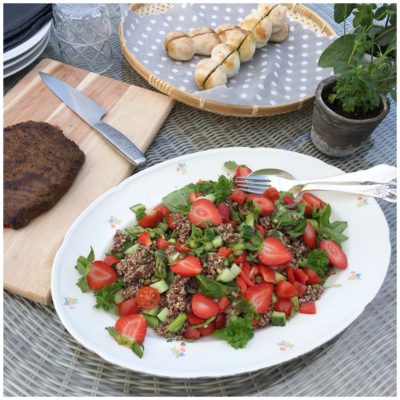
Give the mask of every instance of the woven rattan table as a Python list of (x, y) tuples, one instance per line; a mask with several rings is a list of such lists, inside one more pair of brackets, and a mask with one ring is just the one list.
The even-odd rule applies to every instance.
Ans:
[[(167, 379), (133, 372), (111, 365), (78, 344), (63, 327), (53, 307), (43, 306), (4, 291), (4, 395), (9, 396), (236, 396), (396, 396), (396, 206), (391, 204), (380, 202), (389, 224), (392, 244), (392, 258), (388, 273), (380, 292), (355, 322), (333, 340), (310, 353), (288, 363), (251, 373), (220, 379)], [(391, 111), (369, 141), (350, 158), (333, 159), (319, 153), (310, 141), (311, 107), (288, 114), (269, 118), (247, 119), (224, 117), (190, 108), (178, 102), (146, 154), (149, 166), (173, 157), (210, 148), (237, 146), (281, 148), (314, 156), (346, 171), (367, 168), (379, 163), (396, 164), (396, 106), (392, 104)], [(112, 5), (114, 65), (107, 75), (145, 88), (152, 89), (129, 65), (122, 57), (117, 32), (119, 17), (119, 6)], [(340, 29), (333, 21), (333, 5), (308, 5), (329, 22), (339, 33)], [(48, 57), (62, 61), (56, 51), (54, 36), (40, 58)], [(4, 81), (5, 90), (10, 89), (32, 66)]]

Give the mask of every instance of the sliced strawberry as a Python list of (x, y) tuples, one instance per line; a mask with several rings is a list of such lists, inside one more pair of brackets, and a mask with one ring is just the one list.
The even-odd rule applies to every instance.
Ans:
[(266, 265), (274, 265), (287, 263), (292, 260), (292, 254), (284, 244), (278, 239), (274, 237), (270, 237), (265, 239), (264, 238), (263, 247), (259, 255), (259, 258), (262, 263)]
[(225, 311), (225, 310), (231, 303), (229, 299), (225, 296), (222, 296), (219, 301), (218, 303), (219, 309), (220, 307), (221, 312)]
[(260, 233), (263, 238), (265, 235), (265, 228), (261, 225), (257, 225), (256, 228)]
[(282, 298), (279, 298), (274, 304), (274, 311), (281, 312), (285, 313), (286, 317), (286, 318), (290, 318), (292, 311), (294, 305), (290, 300)]
[(280, 280), (282, 281), (279, 281), (276, 287), (276, 292), (279, 298), (284, 298), (289, 299), (292, 297), (297, 296), (297, 291), (295, 286), (289, 282), (284, 280)]
[(239, 276), (237, 276), (235, 281), (237, 285), (240, 289), (242, 294), (245, 295), (246, 295), (248, 289), (246, 284), (244, 280)]
[(263, 196), (268, 198), (269, 199), (274, 202), (279, 199), (279, 192), (276, 188), (272, 187), (268, 187), (263, 194)]
[(292, 284), (295, 282), (295, 278), (294, 274), (293, 267), (288, 266), (286, 271), (287, 273), (287, 277), (289, 282)]
[(218, 314), (216, 319), (215, 322), (215, 328), (218, 329), (222, 329), (225, 325), (226, 321), (226, 317), (225, 314)]
[(218, 304), (208, 297), (200, 293), (195, 293), (192, 298), (192, 310), (195, 315), (200, 318), (207, 319), (216, 316), (220, 311)]
[(91, 264), (90, 270), (86, 277), (89, 287), (93, 290), (100, 290), (105, 286), (111, 284), (117, 280), (117, 275), (114, 269), (109, 265), (102, 261), (93, 261)]
[(208, 336), (212, 334), (216, 328), (216, 326), (215, 321), (212, 322), (203, 327), (197, 329), (200, 331), (201, 336)]
[(146, 320), (143, 315), (139, 314), (134, 314), (130, 315), (121, 316), (116, 322), (115, 327), (120, 335), (140, 344), (142, 344), (146, 334), (147, 326)]
[(237, 256), (236, 256), (234, 260), (235, 264), (239, 265), (244, 262), (245, 262), (247, 254), (247, 253), (245, 250), (243, 253)]
[(329, 262), (334, 266), (341, 269), (346, 269), (348, 265), (347, 258), (345, 254), (341, 248), (335, 241), (331, 240), (322, 240), (319, 247), (327, 252)]
[(294, 202), (293, 198), (289, 195), (284, 195), (282, 198), (282, 199), (286, 205), (289, 205), (294, 203)]
[(175, 250), (178, 252), (184, 253), (188, 253), (190, 250), (190, 248), (181, 242), (179, 241), (178, 240), (175, 246)]
[(309, 222), (307, 222), (306, 228), (303, 234), (302, 239), (304, 243), (308, 248), (313, 249), (317, 247), (317, 233), (313, 225)]
[(223, 223), (224, 221), (225, 223), (230, 221), (230, 207), (227, 205), (222, 203), (217, 206), (217, 207), (221, 215)]
[(103, 261), (107, 264), (111, 266), (118, 264), (120, 261), (119, 259), (111, 255), (109, 255), (105, 257)]
[(166, 222), (168, 226), (169, 229), (174, 230), (175, 228), (175, 224), (174, 226), (173, 219), (170, 217), (169, 216), (166, 220)]
[(299, 311), (300, 313), (309, 314), (316, 314), (316, 306), (314, 301), (310, 301), (310, 302), (300, 304)]
[(232, 201), (240, 205), (244, 204), (245, 203), (247, 198), (247, 194), (239, 189), (236, 188), (233, 192), (229, 197)]
[(199, 339), (201, 335), (199, 329), (191, 327), (192, 326), (187, 326), (184, 331), (184, 336), (186, 339), (193, 340)]
[(197, 198), (202, 196), (204, 194), (200, 193), (190, 192), (188, 197), (190, 202), (193, 203)]
[(262, 216), (268, 216), (272, 214), (274, 210), (274, 204), (269, 198), (265, 197), (262, 195), (253, 194), (249, 194), (248, 197), (249, 198), (253, 201), (253, 203), (259, 207), (260, 207)]
[(263, 265), (260, 266), (260, 271), (264, 281), (268, 283), (270, 283), (274, 284), (275, 282), (275, 272), (268, 267)]
[(287, 269), (288, 265), (288, 263), (282, 263), (284, 264), (272, 265), (268, 265), (269, 268), (274, 271), (285, 270)]
[(218, 225), (222, 223), (222, 218), (220, 213), (217, 207), (210, 200), (206, 199), (200, 199), (195, 201), (192, 205), (191, 210), (188, 216), (189, 219), (192, 223), (197, 225), (202, 228), (206, 227), (207, 224)]
[(131, 298), (133, 299), (128, 299), (123, 301), (117, 305), (117, 308), (120, 316), (135, 314), (138, 314), (140, 310), (139, 307), (136, 302), (135, 299)]
[(187, 277), (191, 277), (200, 274), (202, 271), (202, 265), (200, 261), (196, 256), (189, 255), (184, 258), (178, 260), (174, 265), (170, 265), (170, 269), (175, 273), (179, 275)]
[(247, 289), (246, 298), (255, 308), (258, 313), (263, 313), (269, 309), (271, 303), (273, 291), (273, 285), (269, 283), (261, 283), (251, 287)]
[(296, 282), (297, 281), (303, 284), (306, 284), (308, 279), (308, 275), (302, 270), (298, 268), (294, 268), (293, 271)]
[(309, 216), (310, 214), (311, 216), (313, 206), (315, 206), (317, 210), (321, 209), (326, 203), (316, 196), (310, 193), (304, 193), (301, 200), (300, 199), (300, 203), (305, 204), (305, 215)]
[(233, 250), (234, 249), (227, 247), (223, 246), (219, 248), (217, 254), (225, 258), (229, 257), (232, 254)]
[(159, 237), (156, 242), (157, 249), (162, 250), (164, 250), (169, 247), (170, 244), (169, 243), (167, 240), (161, 237)]
[(152, 212), (157, 211), (161, 212), (163, 217), (171, 213), (171, 212), (164, 204), (160, 204), (154, 208)]
[(313, 284), (317, 284), (321, 282), (321, 279), (319, 275), (309, 267), (306, 267), (302, 269), (307, 275), (308, 277), (307, 284), (311, 285)]
[(156, 226), (162, 220), (163, 216), (163, 215), (162, 211), (158, 210), (153, 210), (152, 212), (146, 215), (138, 221), (138, 225), (145, 228), (152, 228)]
[(147, 247), (151, 246), (152, 242), (151, 238), (148, 232), (141, 232), (137, 240), (139, 244), (140, 244)]
[(261, 275), (260, 274), (260, 266), (258, 265), (252, 265), (250, 271), (248, 275), (251, 280), (255, 280), (257, 276)]
[(204, 323), (205, 320), (196, 316), (196, 315), (192, 312), (187, 315), (188, 322), (192, 325), (198, 325)]
[(249, 277), (248, 274), (247, 274), (242, 270), (239, 275), (244, 281), (246, 283), (247, 287), (251, 287), (256, 285), (255, 284)]
[(237, 167), (236, 172), (236, 177), (247, 176), (251, 174), (252, 172), (252, 170), (248, 167), (245, 165), (241, 165)]
[(306, 285), (301, 283), (297, 281), (295, 281), (293, 285), (294, 285), (297, 291), (297, 296), (299, 297), (303, 297), (307, 289), (307, 287)]

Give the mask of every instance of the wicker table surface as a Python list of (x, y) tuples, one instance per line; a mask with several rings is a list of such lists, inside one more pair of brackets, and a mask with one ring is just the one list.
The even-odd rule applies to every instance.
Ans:
[[(64, 328), (52, 306), (41, 306), (4, 290), (4, 396), (242, 396), (396, 396), (396, 205), (379, 202), (389, 223), (392, 245), (392, 256), (389, 270), (381, 290), (360, 316), (343, 333), (314, 351), (284, 364), (254, 372), (226, 378), (198, 379), (167, 379), (129, 371), (109, 364), (77, 343)], [(334, 159), (320, 154), (310, 141), (311, 107), (290, 114), (267, 118), (251, 119), (224, 117), (190, 108), (177, 103), (146, 154), (150, 166), (170, 158), (206, 149), (231, 146), (270, 147), (290, 150), (313, 156), (347, 171), (370, 167), (383, 162), (396, 165), (396, 106), (392, 104), (391, 111), (367, 143), (350, 158)], [(113, 24), (114, 66), (105, 75), (146, 88), (153, 89), (122, 59), (117, 31), (120, 9), (113, 4), (110, 8)], [(309, 7), (324, 17), (339, 34), (341, 29), (333, 21), (333, 6), (329, 4), (319, 5)], [(48, 57), (62, 61), (56, 52), (56, 43), (53, 36), (41, 58)], [(32, 66), (5, 80), (4, 87), (7, 92)]]

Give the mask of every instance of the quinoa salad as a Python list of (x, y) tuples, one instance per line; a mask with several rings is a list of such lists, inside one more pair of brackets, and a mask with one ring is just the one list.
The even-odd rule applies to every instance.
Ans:
[(129, 347), (137, 356), (142, 357), (147, 329), (152, 327), (156, 333), (168, 339), (193, 341), (212, 335), (218, 340), (224, 340), (235, 349), (244, 348), (254, 335), (254, 330), (271, 326), (283, 327), (298, 313), (313, 314), (317, 312), (316, 302), (323, 293), (325, 280), (338, 269), (347, 269), (347, 258), (340, 245), (348, 238), (343, 233), (347, 226), (345, 221), (331, 221), (331, 206), (309, 192), (296, 199), (291, 192), (280, 192), (271, 186), (261, 195), (246, 193), (237, 188), (236, 178), (253, 172), (248, 166), (229, 161), (223, 165), (235, 175), (230, 178), (221, 174), (216, 181), (208, 180), (189, 184), (163, 197), (161, 203), (150, 211), (144, 204), (137, 204), (130, 207), (136, 218), (135, 224), (115, 233), (110, 247), (104, 257), (97, 259), (92, 248), (88, 256), (79, 256), (76, 266), (80, 276), (77, 284), (83, 292), (93, 292), (97, 307), (118, 315), (115, 325), (106, 328), (111, 336), (121, 345)]

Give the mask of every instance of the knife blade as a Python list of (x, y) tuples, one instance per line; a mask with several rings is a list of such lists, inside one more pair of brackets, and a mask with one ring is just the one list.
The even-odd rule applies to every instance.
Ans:
[(47, 87), (63, 102), (83, 120), (97, 131), (110, 143), (130, 162), (136, 166), (140, 166), (145, 165), (146, 159), (143, 153), (139, 150), (135, 144), (119, 131), (101, 120), (107, 112), (104, 108), (100, 106), (93, 100), (78, 90), (61, 80), (49, 74), (43, 72), (39, 72), (40, 77)]

